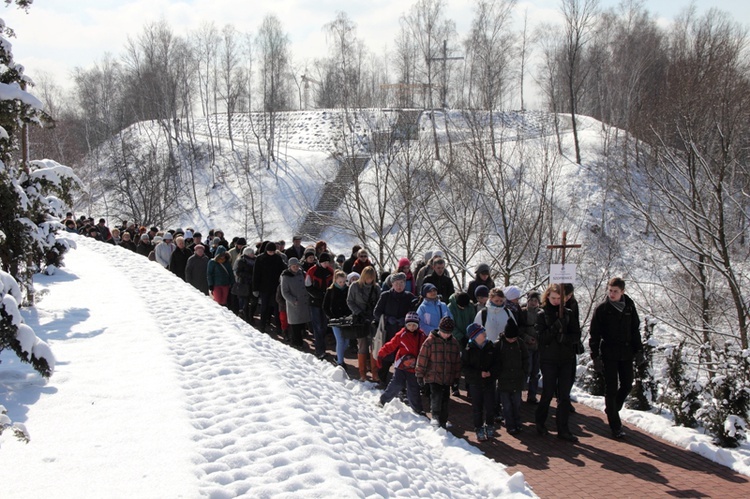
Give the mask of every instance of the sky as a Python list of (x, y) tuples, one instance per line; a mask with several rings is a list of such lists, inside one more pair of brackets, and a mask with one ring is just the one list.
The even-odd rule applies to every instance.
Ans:
[[(106, 53), (120, 54), (129, 36), (137, 36), (144, 24), (165, 19), (179, 35), (199, 28), (204, 22), (214, 22), (219, 28), (230, 22), (240, 31), (254, 33), (264, 16), (272, 12), (280, 17), (292, 43), (292, 51), (298, 63), (326, 54), (326, 41), (322, 26), (334, 19), (338, 11), (344, 11), (357, 23), (359, 35), (373, 52), (380, 53), (391, 46), (399, 27), (399, 19), (417, 0), (348, 0), (255, 0), (251, 2), (239, 2), (235, 0), (35, 0), (28, 14), (14, 7), (0, 8), (0, 17), (15, 30), (17, 37), (13, 41), (15, 59), (26, 67), (28, 75), (38, 79), (41, 72), (49, 73), (60, 86), (69, 87), (72, 68), (91, 66)], [(559, 0), (518, 1), (516, 19), (527, 9), (532, 23), (555, 20), (558, 16)], [(714, 6), (731, 13), (733, 19), (750, 26), (750, 3), (745, 0), (699, 0), (694, 3), (700, 13)], [(471, 22), (475, 0), (446, 0), (448, 18), (454, 19), (460, 36), (467, 34)], [(652, 0), (646, 3), (650, 11), (666, 23), (688, 5), (688, 0)], [(620, 0), (602, 0), (601, 5), (606, 8), (616, 6)]]

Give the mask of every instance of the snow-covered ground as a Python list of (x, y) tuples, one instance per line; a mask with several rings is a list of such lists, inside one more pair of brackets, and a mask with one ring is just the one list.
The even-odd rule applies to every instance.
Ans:
[(66, 266), (53, 276), (37, 276), (38, 306), (24, 315), (39, 336), (49, 342), (58, 360), (55, 374), (47, 382), (7, 351), (0, 357), (0, 399), (12, 420), (27, 425), (32, 442), (21, 444), (7, 431), (0, 439), (0, 463), (3, 497), (271, 497), (370, 497), (381, 496), (468, 497), (533, 496), (521, 473), (509, 477), (503, 466), (488, 459), (468, 443), (430, 425), (397, 401), (382, 409), (376, 406), (377, 394), (371, 385), (349, 380), (342, 370), (277, 342), (260, 333), (151, 261), (123, 249), (78, 237), (78, 248), (66, 255)]

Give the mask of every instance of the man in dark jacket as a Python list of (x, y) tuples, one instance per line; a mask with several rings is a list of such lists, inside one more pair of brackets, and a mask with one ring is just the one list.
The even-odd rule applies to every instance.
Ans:
[(302, 236), (296, 234), (293, 238), (293, 242), (292, 246), (286, 249), (285, 253), (288, 258), (296, 258), (302, 262), (305, 249), (301, 244), (302, 240)]
[(455, 288), (452, 280), (446, 271), (446, 263), (444, 259), (441, 258), (437, 259), (433, 259), (433, 273), (424, 278), (424, 283), (430, 283), (436, 286), (441, 301), (447, 305), (451, 296), (455, 293)]
[(260, 330), (264, 333), (273, 313), (278, 317), (276, 301), (276, 293), (281, 273), (288, 268), (276, 250), (276, 244), (271, 241), (265, 244), (263, 253), (257, 257), (253, 276), (253, 295), (259, 298), (261, 307)]
[(623, 438), (625, 434), (623, 430), (619, 412), (632, 388), (634, 378), (633, 367), (634, 358), (639, 365), (645, 362), (639, 326), (640, 322), (633, 299), (624, 294), (625, 283), (623, 279), (615, 277), (608, 282), (608, 295), (606, 300), (596, 307), (591, 320), (589, 345), (596, 372), (603, 373), (605, 382), (605, 410), (613, 438)]
[(310, 297), (309, 305), (314, 338), (315, 356), (322, 360), (325, 356), (326, 350), (325, 339), (327, 328), (327, 318), (323, 311), (323, 303), (326, 291), (333, 281), (333, 270), (331, 261), (331, 257), (329, 253), (322, 253), (317, 264), (312, 267), (306, 272), (305, 283), (306, 289)]
[[(385, 343), (389, 342), (405, 325), (405, 318), (407, 313), (414, 310), (415, 306), (415, 298), (413, 294), (405, 290), (406, 282), (406, 274), (399, 272), (390, 276), (391, 288), (381, 294), (374, 310), (374, 320), (379, 321), (383, 316), (386, 336), (383, 341)], [(387, 386), (387, 378), (390, 369), (395, 360), (395, 353), (385, 356), (381, 361), (381, 366), (378, 373), (379, 378), (382, 384)]]
[(206, 295), (208, 295), (207, 268), (209, 259), (207, 255), (205, 255), (205, 247), (199, 244), (194, 246), (194, 254), (188, 258), (185, 268), (185, 280)]
[(357, 260), (357, 255), (361, 248), (358, 244), (352, 247), (352, 252), (350, 256), (344, 263), (342, 268), (344, 272), (348, 274), (352, 272), (353, 265)]
[(192, 256), (192, 252), (186, 248), (185, 241), (182, 236), (178, 236), (175, 241), (176, 247), (171, 255), (168, 269), (185, 281), (185, 271), (188, 259)]

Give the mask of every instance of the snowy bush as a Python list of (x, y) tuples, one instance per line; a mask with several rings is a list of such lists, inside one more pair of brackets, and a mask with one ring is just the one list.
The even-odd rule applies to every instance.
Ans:
[(628, 404), (629, 408), (637, 410), (647, 411), (652, 408), (652, 404), (656, 401), (657, 389), (657, 383), (654, 376), (653, 369), (653, 359), (658, 343), (654, 338), (654, 329), (657, 323), (652, 317), (646, 317), (644, 321), (643, 336), (643, 353), (646, 360), (645, 364), (636, 366), (635, 371), (635, 381), (630, 400)]
[(683, 353), (685, 343), (683, 342), (678, 345), (665, 347), (666, 365), (662, 378), (665, 384), (662, 399), (673, 414), (676, 426), (696, 427), (698, 422), (696, 415), (701, 406), (702, 386), (696, 379), (690, 379), (686, 369), (687, 363)]
[(19, 423), (13, 423), (7, 415), (7, 411), (4, 406), (0, 405), (0, 435), (2, 435), (5, 430), (10, 429), (13, 431), (15, 437), (22, 442), (28, 443), (30, 439), (29, 435), (24, 425)]
[(7, 273), (0, 271), (0, 351), (7, 348), (14, 351), (23, 362), (30, 363), (43, 377), (49, 377), (54, 369), (55, 359), (47, 343), (38, 338), (32, 329), (24, 323), (19, 312), (18, 304), (21, 297), (21, 291), (16, 281)]
[(582, 388), (592, 395), (597, 396), (605, 396), (605, 390), (604, 377), (602, 373), (597, 373), (594, 369), (593, 361), (589, 360), (586, 366), (586, 370), (581, 378), (580, 384)]
[(716, 443), (724, 447), (738, 447), (747, 437), (747, 420), (750, 408), (750, 350), (741, 351), (734, 344), (727, 342), (722, 352), (716, 352), (715, 372), (709, 381), (706, 390), (706, 402), (698, 414), (699, 419), (703, 422), (708, 431), (714, 436)]

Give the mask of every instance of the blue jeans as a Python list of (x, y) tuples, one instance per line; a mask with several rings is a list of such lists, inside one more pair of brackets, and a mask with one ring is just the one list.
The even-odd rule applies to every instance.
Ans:
[(343, 337), (343, 334), (340, 328), (336, 326), (332, 326), (333, 333), (335, 337), (336, 341), (336, 349), (337, 363), (340, 365), (344, 364), (345, 358), (345, 352), (348, 346), (349, 340)]
[(413, 411), (419, 414), (423, 411), (421, 395), (420, 390), (415, 373), (400, 369), (395, 369), (394, 374), (386, 389), (380, 397), (380, 401), (383, 405), (389, 402), (399, 394), (404, 387), (406, 387), (409, 404)]
[(327, 319), (321, 307), (314, 307), (310, 307), (311, 320), (314, 338), (315, 355), (320, 356), (324, 355), (326, 351), (325, 337), (327, 328)]
[(520, 409), (521, 401), (521, 390), (512, 392), (506, 391), (501, 391), (500, 393), (502, 401), (504, 420), (505, 418), (505, 425), (508, 430), (512, 430), (521, 427)]

